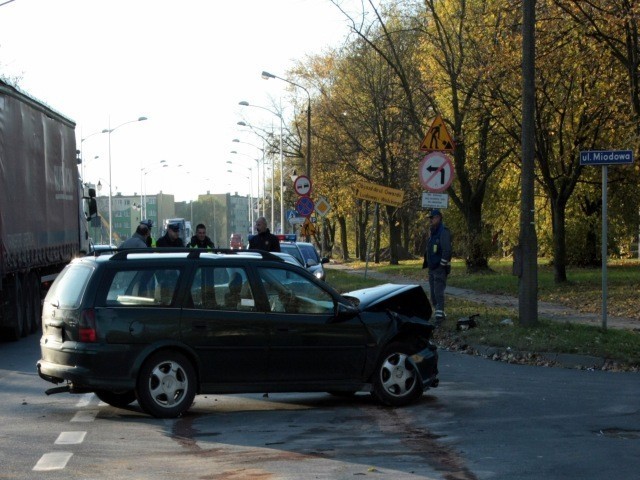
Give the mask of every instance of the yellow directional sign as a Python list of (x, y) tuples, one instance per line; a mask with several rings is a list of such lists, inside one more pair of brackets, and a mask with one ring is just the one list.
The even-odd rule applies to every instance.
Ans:
[(355, 196), (358, 198), (396, 207), (400, 207), (402, 204), (404, 193), (402, 190), (392, 188), (380, 185), (369, 183), (361, 182), (355, 185)]
[(445, 151), (454, 152), (455, 144), (447, 129), (445, 124), (441, 116), (437, 115), (430, 127), (420, 147), (420, 150), (425, 151)]

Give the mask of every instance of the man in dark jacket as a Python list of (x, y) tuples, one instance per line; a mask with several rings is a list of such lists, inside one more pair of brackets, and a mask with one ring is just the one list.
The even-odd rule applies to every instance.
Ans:
[(427, 247), (424, 258), (423, 268), (429, 268), (429, 284), (431, 301), (434, 307), (435, 319), (436, 326), (439, 326), (446, 318), (444, 307), (445, 305), (445, 291), (448, 273), (450, 273), (452, 252), (451, 234), (449, 230), (442, 221), (442, 213), (437, 209), (433, 209), (430, 214), (430, 233)]
[(179, 237), (180, 225), (177, 223), (168, 223), (165, 235), (158, 239), (156, 243), (156, 247), (172, 247), (177, 248), (184, 247), (183, 240)]
[(119, 249), (143, 248), (147, 248), (147, 240), (150, 236), (150, 226), (146, 222), (150, 222), (144, 219), (138, 226), (135, 233), (131, 237), (127, 239), (120, 245)]
[(206, 235), (206, 226), (201, 223), (196, 226), (196, 235), (192, 236), (188, 247), (193, 248), (214, 249), (215, 246), (211, 239)]
[(249, 239), (249, 249), (255, 249), (270, 252), (280, 252), (280, 245), (278, 237), (270, 233), (269, 229), (267, 227), (267, 223), (265, 217), (260, 217), (256, 220), (255, 227), (258, 233)]

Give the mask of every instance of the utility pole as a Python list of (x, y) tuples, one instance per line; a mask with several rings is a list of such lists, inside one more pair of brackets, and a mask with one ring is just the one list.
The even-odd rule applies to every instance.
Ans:
[(538, 286), (537, 273), (537, 239), (535, 227), (534, 180), (535, 145), (535, 0), (523, 0), (523, 51), (522, 72), (523, 76), (522, 95), (523, 108), (522, 115), (522, 162), (521, 185), (521, 202), (519, 248), (516, 268), (519, 275), (519, 321), (522, 326), (534, 326), (538, 321), (537, 290)]

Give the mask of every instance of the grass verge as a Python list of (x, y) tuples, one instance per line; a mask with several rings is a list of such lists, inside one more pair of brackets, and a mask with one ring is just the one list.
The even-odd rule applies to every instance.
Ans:
[[(534, 353), (560, 353), (593, 356), (609, 360), (607, 369), (634, 370), (640, 369), (640, 333), (635, 331), (626, 331), (610, 329), (604, 331), (598, 327), (546, 321), (542, 320), (535, 327), (527, 328), (521, 326), (517, 323), (516, 312), (509, 309), (468, 302), (458, 298), (447, 305), (448, 321), (436, 333), (437, 340), (451, 348), (465, 348), (469, 345), (481, 345)], [(377, 285), (385, 282), (333, 269), (328, 271), (327, 281), (340, 292), (344, 292)], [(414, 265), (374, 267), (377, 271), (424, 280), (424, 273), (417, 274), (421, 269)], [(479, 314), (478, 327), (464, 331), (456, 331), (456, 321), (474, 314)], [(489, 275), (493, 279), (490, 293), (510, 293), (501, 287), (499, 276)], [(478, 290), (478, 278), (473, 283), (455, 285)], [(512, 319), (512, 324), (505, 324), (504, 319)]]

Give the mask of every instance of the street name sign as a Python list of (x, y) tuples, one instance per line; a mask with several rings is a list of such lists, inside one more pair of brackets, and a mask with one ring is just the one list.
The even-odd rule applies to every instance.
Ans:
[(631, 150), (615, 150), (611, 151), (580, 151), (580, 165), (603, 165), (626, 164), (631, 164), (634, 162), (633, 153)]
[(355, 185), (355, 196), (361, 199), (392, 206), (399, 207), (402, 205), (404, 194), (402, 190), (392, 188), (381, 185), (363, 182), (361, 182)]

